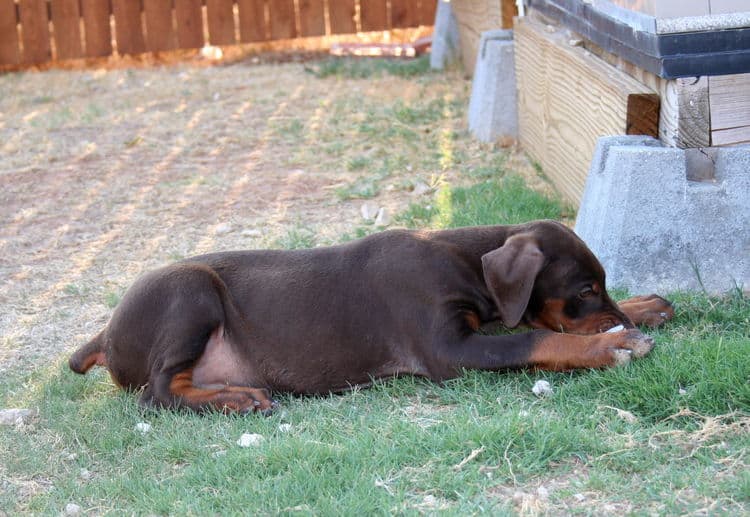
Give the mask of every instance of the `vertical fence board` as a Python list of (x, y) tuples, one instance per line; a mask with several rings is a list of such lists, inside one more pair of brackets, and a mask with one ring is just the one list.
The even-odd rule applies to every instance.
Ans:
[(177, 30), (176, 33), (178, 48), (201, 48), (204, 44), (202, 2), (201, 0), (174, 0), (175, 18)]
[(51, 14), (53, 25), (53, 32), (57, 59), (66, 59), (82, 57), (83, 53), (82, 51), (80, 25), (80, 12), (78, 0), (51, 0)]
[(267, 40), (265, 15), (264, 0), (238, 0), (240, 40), (244, 43)]
[(233, 10), (233, 0), (206, 0), (207, 16), (209, 36), (209, 42), (213, 45), (230, 45), (235, 43), (234, 21)]
[(108, 2), (103, 2), (100, 0), (81, 0), (81, 7), (84, 23), (86, 56), (91, 57), (97, 57), (108, 56), (112, 54), (112, 41), (110, 19), (110, 7)]
[(294, 0), (275, 0), (268, 5), (271, 7), (269, 12), (270, 24), (270, 29), (271, 39), (282, 39), (293, 38), (296, 36), (295, 19), (295, 11)]
[(366, 32), (384, 30), (388, 29), (387, 5), (385, 0), (360, 0), (360, 8), (361, 30)]
[(13, 0), (0, 0), (0, 64), (19, 64), (20, 58), (18, 40), (17, 25), (15, 4)]
[(115, 22), (115, 31), (117, 50), (119, 54), (135, 54), (145, 52), (146, 48), (142, 27), (141, 12), (141, 8), (140, 1), (128, 0), (112, 0), (112, 5)]
[(146, 42), (148, 51), (161, 51), (170, 50), (175, 48), (175, 36), (172, 21), (172, 9), (171, 2), (163, 0), (143, 0), (144, 7), (146, 34)]
[(391, 27), (395, 28), (414, 27), (419, 25), (418, 0), (391, 0)]
[(437, 6), (437, 0), (419, 0), (419, 17), (418, 21), (420, 25), (434, 25), (435, 21), (435, 17)]
[(332, 34), (345, 34), (357, 32), (356, 22), (355, 17), (356, 13), (355, 8), (355, 0), (328, 0), (329, 17)]
[(320, 36), (325, 35), (326, 29), (325, 25), (324, 0), (299, 0), (300, 32), (300, 36), (306, 37), (311, 36)]
[(20, 20), (22, 28), (23, 58), (23, 63), (41, 63), (50, 60), (51, 56), (49, 27), (48, 26), (48, 20), (47, 5), (45, 0), (19, 0), (19, 4)]

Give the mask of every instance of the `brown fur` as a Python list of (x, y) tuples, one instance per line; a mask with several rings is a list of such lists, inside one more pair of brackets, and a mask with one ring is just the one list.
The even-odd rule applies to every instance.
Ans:
[[(462, 368), (501, 370), (529, 367), (557, 370), (614, 366), (649, 352), (653, 342), (633, 327), (635, 323), (661, 324), (673, 315), (669, 302), (657, 297), (642, 297), (618, 307), (606, 294), (604, 270), (591, 252), (571, 230), (553, 221), (538, 221), (521, 225), (480, 227), (428, 232), (388, 231), (338, 246), (296, 251), (261, 250), (219, 253), (191, 258), (144, 275), (128, 291), (104, 330), (70, 357), (70, 368), (82, 374), (94, 364), (105, 363), (115, 382), (127, 389), (144, 388), (142, 402), (167, 407), (269, 412), (275, 405), (266, 392), (327, 393), (370, 383), (372, 379), (401, 374), (421, 375), (437, 381), (459, 375)], [(511, 335), (481, 335), (478, 327), (495, 323), (511, 327), (523, 324), (539, 330)], [(629, 330), (605, 334), (599, 333), (620, 324)]]

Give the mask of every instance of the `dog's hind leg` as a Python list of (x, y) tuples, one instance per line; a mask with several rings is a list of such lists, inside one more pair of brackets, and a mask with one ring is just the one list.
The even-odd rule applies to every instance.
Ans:
[(622, 311), (628, 316), (635, 325), (641, 325), (649, 327), (659, 327), (674, 317), (674, 309), (671, 302), (657, 295), (652, 294), (645, 296), (638, 296), (619, 302), (618, 305)]
[[(170, 378), (166, 377), (159, 379), (158, 384), (145, 392), (143, 402), (150, 404), (156, 403), (169, 407), (184, 407), (199, 412), (210, 411), (233, 412), (242, 413), (259, 412), (264, 415), (268, 415), (277, 407), (277, 403), (271, 399), (268, 391), (262, 388), (255, 388), (243, 386), (223, 385), (204, 386), (195, 384), (193, 367), (174, 373)], [(150, 396), (152, 400), (144, 400)]]
[(266, 414), (272, 411), (276, 405), (265, 389), (252, 387), (256, 379), (249, 358), (237, 352), (239, 343), (247, 340), (248, 331), (239, 313), (234, 308), (232, 300), (222, 280), (209, 268), (187, 265), (172, 275), (180, 281), (172, 281), (168, 288), (160, 289), (162, 309), (153, 333), (156, 343), (152, 348), (148, 384), (141, 397), (142, 404), (173, 408), (183, 407), (196, 411), (215, 411), (247, 413), (256, 411)]

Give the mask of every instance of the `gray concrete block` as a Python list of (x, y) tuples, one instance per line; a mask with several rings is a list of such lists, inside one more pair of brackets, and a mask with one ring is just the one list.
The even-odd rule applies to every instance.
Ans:
[(458, 61), (460, 57), (459, 36), (457, 21), (453, 13), (450, 1), (438, 0), (432, 39), (430, 59), (430, 65), (432, 69), (442, 69)]
[(490, 142), (501, 140), (508, 142), (516, 139), (518, 132), (517, 101), (516, 82), (514, 62), (513, 35), (512, 30), (495, 30), (482, 32), (472, 86), (468, 117), (470, 131), (479, 141)]
[[(746, 291), (750, 288), (750, 147), (716, 148), (707, 150), (711, 165), (688, 155), (692, 150), (664, 147), (656, 140), (646, 137), (604, 137), (599, 139), (588, 177), (576, 224), (576, 231), (598, 257), (606, 270), (608, 287), (626, 287), (632, 294), (665, 293), (681, 290), (705, 290), (712, 293), (721, 293), (738, 287)], [(697, 182), (687, 178), (701, 178)]]

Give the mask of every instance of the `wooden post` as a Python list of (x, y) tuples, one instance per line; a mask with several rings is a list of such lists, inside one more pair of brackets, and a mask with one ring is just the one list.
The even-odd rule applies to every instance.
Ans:
[(179, 48), (201, 48), (204, 44), (202, 4), (202, 0), (174, 0), (174, 6), (175, 14), (177, 43)]
[(47, 61), (51, 58), (50, 36), (48, 26), (47, 5), (45, 0), (19, 0), (20, 19), (22, 28), (23, 56), (23, 62), (28, 64), (41, 63)]
[(56, 59), (63, 59), (78, 58), (83, 56), (83, 49), (81, 43), (79, 0), (51, 0), (51, 12), (53, 25), (56, 54)]
[(81, 6), (84, 22), (86, 57), (97, 57), (108, 56), (112, 54), (112, 40), (110, 20), (110, 7), (108, 2), (103, 2), (100, 0), (81, 0)]
[(0, 65), (11, 65), (18, 64), (20, 59), (16, 13), (16, 8), (14, 0), (0, 0)]

